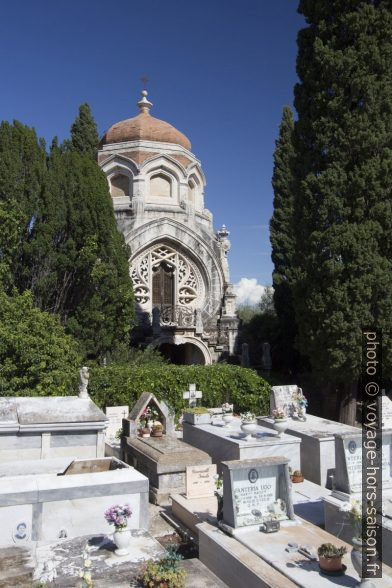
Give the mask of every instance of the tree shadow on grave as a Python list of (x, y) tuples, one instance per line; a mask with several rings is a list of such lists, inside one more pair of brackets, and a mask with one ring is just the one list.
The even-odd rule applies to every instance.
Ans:
[(173, 532), (166, 535), (159, 535), (154, 538), (166, 549), (169, 547), (174, 547), (179, 554), (185, 559), (190, 559), (198, 557), (198, 546), (195, 540), (195, 534), (191, 531), (182, 526), (181, 521), (176, 518), (173, 514), (170, 505), (161, 507), (161, 517), (163, 511), (168, 518), (163, 517), (168, 523), (170, 519), (179, 525), (178, 529), (173, 528)]
[(308, 502), (298, 503), (294, 505), (294, 514), (304, 519), (321, 528), (324, 528), (324, 524), (319, 523), (324, 521), (324, 505), (322, 500)]

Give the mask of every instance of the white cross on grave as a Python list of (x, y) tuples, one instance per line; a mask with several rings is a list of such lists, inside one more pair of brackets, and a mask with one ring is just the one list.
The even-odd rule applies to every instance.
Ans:
[(196, 390), (196, 384), (189, 384), (189, 390), (184, 392), (183, 393), (183, 399), (188, 400), (189, 404), (189, 407), (195, 407), (197, 403), (197, 399), (201, 399), (202, 397), (202, 391), (200, 391)]

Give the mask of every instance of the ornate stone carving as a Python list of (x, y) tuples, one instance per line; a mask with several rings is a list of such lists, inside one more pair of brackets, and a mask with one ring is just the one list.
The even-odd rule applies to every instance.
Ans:
[(89, 398), (88, 392), (89, 374), (89, 368), (85, 366), (84, 366), (79, 371), (80, 375), (79, 396), (79, 398)]
[(205, 286), (202, 276), (195, 263), (181, 253), (164, 244), (159, 244), (149, 249), (132, 261), (131, 270), (131, 275), (133, 282), (136, 302), (146, 309), (151, 306), (152, 273), (154, 269), (164, 261), (168, 267), (173, 269), (175, 277), (175, 290), (176, 304), (180, 306), (188, 307), (193, 309), (202, 305), (205, 295)]

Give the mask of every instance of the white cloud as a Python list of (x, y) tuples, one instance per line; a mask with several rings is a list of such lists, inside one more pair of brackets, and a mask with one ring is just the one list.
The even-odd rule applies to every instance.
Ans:
[(255, 305), (260, 302), (261, 297), (267, 287), (257, 283), (257, 278), (241, 278), (237, 284), (234, 284), (234, 289), (237, 296), (237, 304), (240, 305), (244, 304), (247, 305)]

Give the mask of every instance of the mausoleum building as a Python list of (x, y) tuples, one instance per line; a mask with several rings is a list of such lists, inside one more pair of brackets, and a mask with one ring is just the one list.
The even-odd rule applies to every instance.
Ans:
[(156, 346), (175, 363), (192, 364), (209, 364), (234, 355), (238, 324), (235, 308), (235, 295), (230, 281), (227, 255), (230, 248), (229, 233), (224, 225), (218, 232), (214, 230), (211, 212), (204, 205), (205, 178), (200, 162), (192, 152), (190, 140), (170, 124), (150, 115), (151, 104), (144, 89), (138, 105), (140, 111), (137, 116), (117, 123), (110, 127), (101, 139), (98, 161), (108, 179), (117, 223), (131, 249), (130, 270), (133, 282), (139, 320), (138, 339)]

